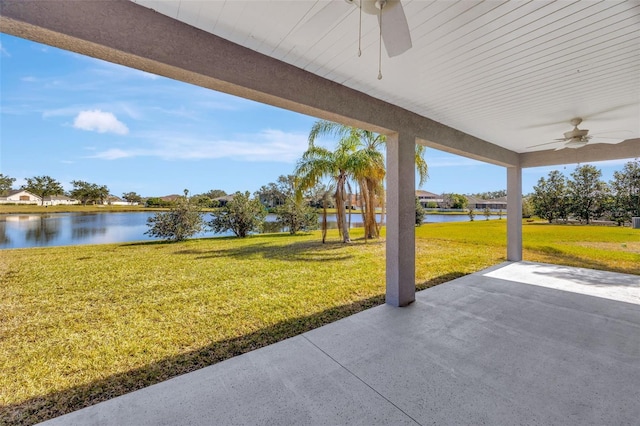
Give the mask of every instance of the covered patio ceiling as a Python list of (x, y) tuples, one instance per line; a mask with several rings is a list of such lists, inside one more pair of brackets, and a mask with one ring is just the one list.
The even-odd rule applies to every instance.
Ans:
[[(444, 1), (402, 0), (414, 47), (391, 59), (382, 48), (382, 80), (378, 80), (379, 28), (377, 17), (362, 14), (361, 58), (358, 54), (360, 12), (353, 0), (317, 1), (254, 1), (132, 0), (141, 5), (255, 51), (451, 127), (517, 153), (554, 149), (562, 146), (562, 142), (547, 144), (572, 129), (571, 118), (582, 117), (584, 122), (578, 127), (589, 129), (594, 142), (616, 142), (640, 137), (640, 1)], [(317, 28), (319, 16), (330, 9), (337, 10)]]
[[(640, 157), (640, 1), (440, 1), (402, 0), (414, 47), (390, 59), (382, 48), (381, 63), (383, 78), (378, 80), (379, 34), (377, 17), (363, 13), (361, 37), (362, 55), (358, 57), (359, 8), (343, 1), (259, 1), (129, 0), (72, 2), (60, 0), (29, 2), (2, 0), (2, 31), (8, 33), (296, 111), (388, 133), (407, 129), (426, 145), (500, 165), (525, 167)], [(575, 116), (584, 119), (579, 128), (588, 129), (594, 138), (583, 148), (555, 150), (563, 143), (550, 143), (574, 127), (569, 123)], [(343, 12), (320, 30), (312, 23), (318, 12), (338, 2)]]

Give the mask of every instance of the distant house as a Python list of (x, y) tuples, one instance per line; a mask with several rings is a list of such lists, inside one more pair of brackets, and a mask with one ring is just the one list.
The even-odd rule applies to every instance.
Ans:
[(226, 206), (226, 205), (229, 201), (233, 200), (234, 196), (232, 193), (231, 195), (227, 195), (220, 197), (215, 198), (212, 200), (218, 202), (218, 205), (222, 207), (222, 206)]
[(483, 210), (488, 207), (491, 210), (501, 210), (506, 211), (507, 205), (506, 197), (503, 197), (491, 200), (486, 200), (470, 196), (466, 196), (467, 200), (467, 208), (472, 209), (479, 210)]
[(42, 198), (25, 190), (10, 190), (7, 196), (0, 196), (0, 204), (41, 204)]
[(44, 197), (43, 205), (47, 206), (64, 205), (75, 205), (80, 204), (79, 200), (68, 197), (64, 195), (53, 195)]
[(422, 190), (416, 190), (416, 196), (423, 207), (427, 207), (427, 203), (436, 203), (439, 208), (444, 201), (443, 195), (441, 195)]
[(119, 197), (112, 195), (111, 195), (106, 199), (106, 204), (110, 205), (119, 206), (134, 206), (140, 204), (137, 202), (129, 202)]

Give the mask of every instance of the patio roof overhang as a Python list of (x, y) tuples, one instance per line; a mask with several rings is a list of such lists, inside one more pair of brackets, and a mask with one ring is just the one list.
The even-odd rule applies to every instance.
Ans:
[(616, 145), (604, 144), (588, 146), (577, 150), (548, 150), (519, 153), (461, 131), (401, 107), (337, 83), (194, 27), (127, 0), (104, 1), (85, 1), (53, 0), (34, 2), (2, 0), (2, 32), (186, 82), (310, 115), (389, 134), (401, 130), (416, 136), (419, 142), (435, 148), (498, 165), (528, 167), (631, 158), (640, 155), (640, 138), (636, 136)]
[[(1, 0), (0, 25), (2, 32), (204, 87), (321, 118), (371, 130), (389, 135), (387, 158), (388, 176), (387, 280), (387, 300), (394, 305), (404, 305), (413, 301), (415, 260), (412, 210), (414, 203), (413, 144), (419, 143), (441, 150), (506, 167), (509, 197), (508, 260), (522, 260), (522, 243), (520, 216), (522, 167), (529, 167), (632, 158), (640, 156), (640, 136), (634, 128), (633, 137), (619, 144), (594, 144), (579, 149), (547, 150), (525, 152), (515, 147), (511, 149), (454, 128), (411, 110), (251, 49), (127, 0), (97, 1), (52, 0), (43, 1)], [(635, 74), (638, 66), (626, 70), (631, 82), (640, 80)], [(630, 108), (631, 114), (640, 114), (640, 98)], [(637, 49), (629, 54), (632, 58), (640, 55)], [(632, 93), (640, 93), (640, 87), (632, 87)]]

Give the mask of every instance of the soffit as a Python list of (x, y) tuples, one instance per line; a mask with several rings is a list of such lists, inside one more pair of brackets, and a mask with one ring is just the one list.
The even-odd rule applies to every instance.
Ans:
[(357, 7), (352, 6), (331, 25), (319, 32), (307, 32), (307, 21), (326, 5), (327, 1), (255, 1), (133, 0), (139, 4), (230, 41), (467, 133), (519, 153), (550, 149), (556, 145), (530, 146), (550, 142), (572, 128), (569, 122), (574, 116), (585, 119), (579, 127), (589, 129), (591, 135), (614, 137), (618, 140), (640, 138), (640, 1), (440, 1), (404, 0), (403, 4), (412, 36), (413, 48), (398, 57), (388, 58), (383, 48), (382, 63), (383, 80), (378, 80), (378, 23), (374, 16), (363, 14), (361, 43), (363, 55), (357, 56), (359, 15)]

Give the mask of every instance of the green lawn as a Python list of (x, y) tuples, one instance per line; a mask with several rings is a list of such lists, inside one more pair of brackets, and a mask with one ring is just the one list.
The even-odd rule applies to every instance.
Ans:
[[(33, 249), (3, 250), (0, 259), (0, 423), (35, 423), (170, 378), (300, 333), (384, 302), (384, 241), (357, 241), (349, 245), (339, 244), (336, 232), (330, 234), (330, 243), (323, 245), (318, 233), (295, 236), (281, 234), (256, 236), (245, 239), (224, 238), (193, 240), (175, 244), (157, 243), (119, 244)], [(416, 280), (419, 290), (504, 261), (506, 249), (506, 221), (478, 221), (469, 223), (427, 224), (417, 229), (416, 249), (417, 255)], [(524, 228), (525, 259), (589, 267), (640, 274), (640, 231), (624, 228), (526, 224)], [(354, 231), (356, 238), (363, 236), (361, 230)]]

